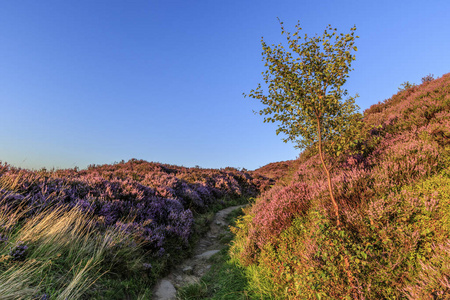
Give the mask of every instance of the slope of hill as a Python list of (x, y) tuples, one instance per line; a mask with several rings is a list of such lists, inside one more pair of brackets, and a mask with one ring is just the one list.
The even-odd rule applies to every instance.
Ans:
[(301, 155), (292, 181), (286, 186), (278, 185), (262, 195), (239, 222), (235, 231), (237, 236), (231, 249), (232, 260), (245, 267), (251, 290), (275, 299), (450, 299), (450, 88), (450, 73), (440, 78), (400, 92), (389, 99), (374, 105), (365, 111), (359, 138), (360, 142), (337, 161), (331, 160), (333, 184), (343, 224), (341, 228), (336, 227), (330, 205), (326, 182), (317, 154), (309, 150)]
[(259, 175), (264, 177), (269, 178), (274, 180), (273, 185), (276, 181), (281, 182), (290, 182), (290, 177), (294, 172), (298, 164), (298, 160), (289, 160), (285, 161), (270, 163), (251, 172), (253, 174)]
[[(151, 285), (172, 265), (191, 252), (193, 237), (208, 226), (207, 219), (214, 209), (241, 203), (269, 186), (270, 180), (264, 177), (230, 168), (218, 170), (214, 169), (188, 168), (133, 159), (129, 161), (111, 165), (91, 166), (86, 170), (73, 169), (50, 171), (32, 171), (15, 168), (5, 164), (0, 165), (0, 299), (29, 299), (33, 294), (36, 299), (77, 298), (123, 299), (127, 297), (136, 298), (140, 289), (151, 289)], [(95, 282), (103, 272), (108, 274)]]

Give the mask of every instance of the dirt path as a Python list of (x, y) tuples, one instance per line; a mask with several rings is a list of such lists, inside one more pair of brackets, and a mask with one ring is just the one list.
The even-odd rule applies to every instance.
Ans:
[(226, 228), (229, 225), (224, 221), (227, 215), (234, 210), (245, 206), (246, 205), (234, 206), (217, 212), (210, 226), (210, 229), (206, 235), (200, 239), (196, 247), (195, 247), (193, 256), (189, 259), (185, 260), (182, 264), (174, 268), (168, 276), (160, 280), (153, 291), (153, 300), (171, 300), (176, 299), (176, 288), (178, 288), (193, 283), (198, 282), (202, 276), (206, 273), (211, 266), (207, 260), (213, 255), (221, 250), (225, 246), (219, 242), (219, 240), (221, 235), (227, 232)]

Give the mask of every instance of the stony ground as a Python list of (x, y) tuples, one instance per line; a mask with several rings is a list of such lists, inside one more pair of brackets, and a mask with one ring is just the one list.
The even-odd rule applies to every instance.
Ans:
[(194, 251), (194, 255), (189, 259), (186, 260), (181, 264), (173, 269), (169, 275), (159, 281), (154, 290), (153, 295), (153, 300), (171, 300), (176, 299), (176, 289), (186, 285), (198, 282), (202, 276), (206, 273), (211, 266), (208, 262), (208, 258), (221, 250), (225, 246), (219, 241), (222, 235), (227, 234), (227, 227), (228, 225), (225, 220), (227, 215), (234, 210), (246, 206), (242, 205), (240, 206), (233, 206), (217, 212), (210, 226), (210, 230), (204, 237), (200, 239)]

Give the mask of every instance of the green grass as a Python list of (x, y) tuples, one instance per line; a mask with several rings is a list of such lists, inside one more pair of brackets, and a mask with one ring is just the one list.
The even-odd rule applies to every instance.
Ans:
[[(212, 265), (210, 269), (201, 279), (199, 283), (189, 285), (182, 288), (178, 291), (177, 297), (182, 300), (207, 299), (235, 300), (244, 299), (265, 299), (261, 295), (257, 295), (248, 291), (248, 283), (243, 269), (230, 261), (228, 244), (233, 238), (232, 232), (228, 232), (220, 237), (220, 242), (227, 246), (208, 260)], [(227, 216), (226, 221), (233, 226), (237, 218), (243, 214), (242, 209), (236, 209)]]
[[(209, 229), (209, 225), (214, 218), (215, 214), (219, 211), (228, 207), (248, 204), (254, 202), (254, 198), (244, 197), (240, 197), (233, 199), (222, 199), (222, 201), (216, 201), (216, 203), (210, 206), (207, 212), (201, 213), (194, 213), (194, 233), (190, 240), (190, 251), (187, 251), (188, 255), (192, 254), (191, 252), (197, 243), (199, 239), (207, 233)], [(234, 213), (236, 219), (237, 215), (241, 214), (239, 209), (229, 214), (228, 223), (232, 218)]]
[(229, 249), (223, 249), (222, 251), (213, 256), (210, 260), (212, 266), (209, 272), (201, 279), (200, 283), (189, 285), (179, 290), (178, 297), (183, 300), (204, 299), (250, 299), (246, 291), (246, 286), (247, 282), (242, 270), (233, 264), (228, 262), (229, 259), (227, 251)]

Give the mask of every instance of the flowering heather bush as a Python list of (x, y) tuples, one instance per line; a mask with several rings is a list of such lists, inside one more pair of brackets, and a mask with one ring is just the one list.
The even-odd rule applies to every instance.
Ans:
[(284, 187), (276, 186), (261, 196), (237, 225), (235, 231), (237, 235), (231, 250), (233, 260), (245, 266), (250, 280), (251, 289), (277, 299), (405, 299), (448, 299), (450, 295), (450, 250), (450, 73), (436, 80), (426, 80), (421, 84), (401, 91), (390, 99), (370, 107), (365, 113), (357, 145), (351, 148), (337, 160), (327, 157), (332, 167), (332, 179), (343, 222), (341, 229), (336, 227), (328, 200), (326, 179), (317, 161), (317, 155), (308, 148), (298, 159), (298, 168), (291, 183)]
[[(371, 127), (382, 125), (388, 126), (383, 131), (397, 132), (411, 129), (413, 124), (416, 128), (429, 123), (432, 118), (439, 112), (448, 112), (450, 105), (450, 74), (446, 74), (440, 78), (412, 88), (406, 91), (401, 92), (386, 100), (372, 106), (364, 112), (364, 121), (367, 130)], [(439, 119), (431, 121), (434, 122), (439, 121)]]
[[(71, 169), (52, 171), (31, 171), (14, 168), (6, 164), (0, 164), (0, 182), (3, 189), (0, 189), (0, 213), (16, 212), (21, 206), (26, 213), (22, 218), (27, 218), (52, 207), (56, 208), (61, 206), (76, 207), (87, 213), (92, 213), (98, 228), (119, 227), (131, 233), (136, 234), (139, 239), (147, 242), (147, 247), (157, 256), (165, 252), (166, 244), (177, 243), (181, 246), (187, 245), (193, 229), (193, 213), (204, 211), (219, 198), (231, 199), (243, 196), (256, 196), (260, 188), (264, 188), (269, 180), (261, 176), (252, 176), (248, 173), (230, 168), (220, 170), (182, 167), (153, 163), (133, 159), (128, 162), (124, 162), (112, 165), (91, 166), (86, 170)], [(0, 224), (0, 233), (5, 230), (13, 224)]]
[(5, 243), (9, 240), (8, 239), (6, 236), (0, 235), (0, 243)]
[(383, 195), (391, 189), (397, 187), (407, 184), (419, 178), (425, 178), (435, 173), (441, 166), (439, 165), (440, 159), (440, 151), (439, 146), (435, 141), (434, 143), (426, 142), (415, 137), (415, 135), (410, 133), (406, 133), (393, 137), (388, 136), (380, 144), (376, 151), (377, 153), (372, 156), (374, 160), (372, 171), (372, 175), (374, 182), (374, 188), (378, 194)]
[(260, 248), (271, 240), (264, 240), (269, 237), (273, 238), (278, 236), (280, 232), (290, 226), (293, 219), (298, 216), (307, 213), (310, 206), (311, 197), (310, 196), (309, 187), (304, 183), (298, 182), (287, 187), (276, 187), (272, 189), (261, 198), (259, 202), (255, 204), (253, 210), (255, 214), (253, 221), (254, 226), (249, 233), (250, 240), (254, 240)]
[(32, 171), (15, 168), (0, 162), (0, 298), (15, 299), (17, 291), (34, 299), (81, 299), (80, 294), (90, 299), (90, 295), (98, 295), (93, 299), (149, 299), (151, 295), (151, 286), (167, 269), (189, 252), (194, 230), (198, 230), (198, 224), (194, 224), (194, 214), (212, 211), (219, 206), (234, 203), (244, 196), (254, 196), (269, 185), (270, 179), (231, 168), (217, 170), (211, 169), (187, 168), (135, 160), (111, 165), (91, 166), (86, 170), (71, 169), (52, 171)]

